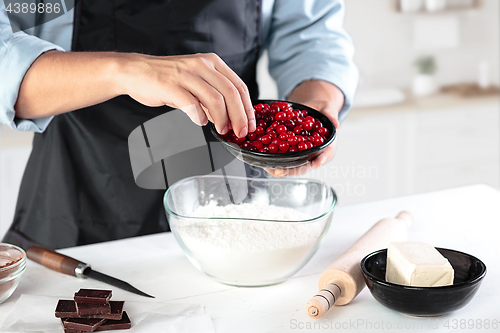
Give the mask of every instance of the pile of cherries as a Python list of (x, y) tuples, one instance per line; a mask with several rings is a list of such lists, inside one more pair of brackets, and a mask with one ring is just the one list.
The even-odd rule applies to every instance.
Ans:
[(287, 102), (274, 102), (270, 104), (258, 104), (254, 106), (257, 127), (255, 131), (242, 138), (238, 138), (231, 129), (223, 138), (228, 141), (234, 143), (243, 148), (264, 153), (282, 153), (306, 150), (323, 144), (328, 136), (329, 132), (323, 125), (321, 121), (310, 116), (306, 110), (293, 109)]

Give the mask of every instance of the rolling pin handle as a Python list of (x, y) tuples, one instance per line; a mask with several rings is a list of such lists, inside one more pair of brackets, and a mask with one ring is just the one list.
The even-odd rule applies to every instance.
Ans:
[(414, 219), (412, 215), (412, 214), (407, 211), (402, 211), (395, 217), (402, 220), (406, 222), (406, 226), (408, 227), (412, 224)]
[(320, 318), (335, 304), (336, 300), (340, 297), (341, 293), (341, 289), (338, 284), (334, 283), (329, 283), (314, 296), (307, 304), (307, 311), (308, 315), (312, 318)]

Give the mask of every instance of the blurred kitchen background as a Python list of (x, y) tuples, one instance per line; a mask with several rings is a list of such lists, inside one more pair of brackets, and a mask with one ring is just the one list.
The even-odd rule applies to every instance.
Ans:
[[(345, 28), (350, 34), (356, 46), (355, 60), (360, 69), (361, 80), (354, 106), (339, 130), (337, 153), (333, 161), (322, 168), (308, 173), (304, 177), (320, 179), (335, 188), (341, 205), (384, 199), (392, 197), (478, 183), (488, 184), (500, 190), (500, 97), (499, 93), (500, 33), (500, 0), (346, 0)], [(12, 220), (20, 182), (31, 148), (32, 134), (12, 131), (4, 126), (0, 128), (0, 234), (4, 234)], [(277, 98), (276, 86), (267, 71), (267, 61), (265, 53), (259, 64), (258, 76), (262, 98)]]

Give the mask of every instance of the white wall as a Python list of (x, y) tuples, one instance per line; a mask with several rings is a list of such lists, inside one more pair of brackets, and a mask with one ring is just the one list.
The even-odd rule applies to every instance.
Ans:
[[(500, 31), (499, 23), (500, 9), (500, 0), (484, 0), (484, 6), (477, 10), (456, 11), (442, 14), (427, 13), (415, 14), (398, 13), (392, 10), (389, 0), (346, 0), (346, 17), (344, 27), (350, 34), (356, 46), (355, 60), (360, 69), (362, 78), (360, 88), (394, 87), (403, 88), (408, 88), (414, 73), (413, 62), (417, 56), (431, 54), (435, 55), (439, 69), (437, 76), (438, 81), (443, 84), (472, 81), (476, 82), (479, 62), (488, 61), (492, 78), (498, 85), (499, 79), (499, 53)], [(414, 49), (413, 40), (414, 21), (426, 17), (437, 18), (441, 16), (458, 18), (459, 24), (459, 35), (460, 41), (457, 47), (423, 51)]]

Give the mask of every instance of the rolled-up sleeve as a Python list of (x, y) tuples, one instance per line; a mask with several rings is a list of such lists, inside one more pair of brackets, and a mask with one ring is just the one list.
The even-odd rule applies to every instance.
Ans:
[(16, 130), (42, 132), (46, 129), (52, 117), (33, 119), (24, 119), (16, 118), (14, 108), (18, 95), (20, 86), (25, 74), (35, 60), (44, 52), (55, 49), (63, 51), (59, 46), (22, 32), (12, 33), (12, 29), (5, 9), (4, 2), (0, 0), (0, 122), (5, 124)]
[(359, 77), (359, 73), (352, 59), (354, 54), (354, 47), (352, 41), (342, 26), (344, 18), (344, 2), (340, 0), (275, 0), (268, 37), (264, 39), (269, 55), (269, 69), (270, 73), (277, 83), (280, 98), (286, 98), (297, 85), (306, 80), (315, 79), (327, 81), (337, 86), (344, 93), (345, 101), (339, 115), (339, 120), (343, 120), (352, 104)]

